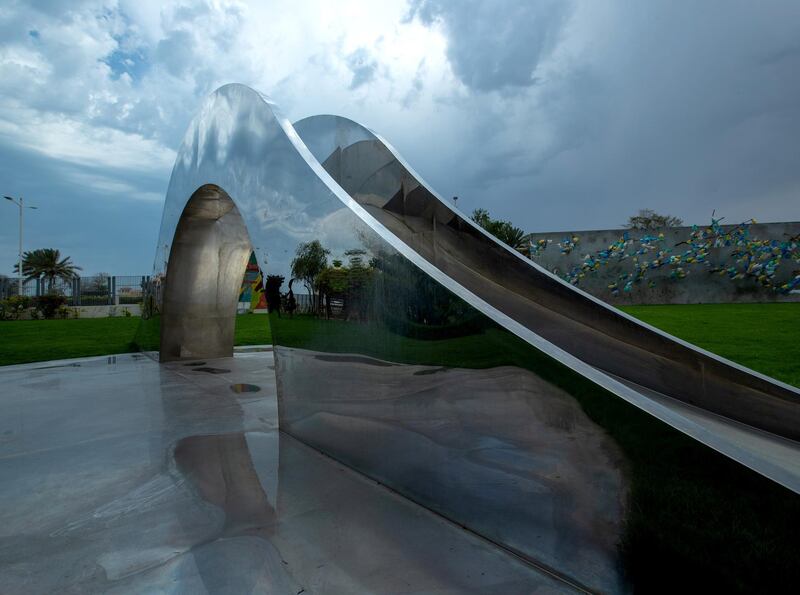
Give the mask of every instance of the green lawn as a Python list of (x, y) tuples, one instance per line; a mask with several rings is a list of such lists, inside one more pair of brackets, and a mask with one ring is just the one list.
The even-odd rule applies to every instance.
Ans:
[[(623, 310), (653, 325), (722, 356), (789, 383), (800, 386), (800, 342), (796, 338), (800, 328), (800, 304), (722, 304), (718, 305), (656, 306), (627, 306)], [(0, 365), (134, 351), (132, 341), (139, 324), (139, 318), (116, 318), (25, 321), (9, 321), (0, 323)], [(266, 315), (252, 315), (236, 316), (236, 345), (270, 344), (271, 338)], [(451, 343), (453, 348), (453, 365), (474, 360), (476, 345), (465, 338)], [(337, 325), (336, 321), (318, 322), (299, 316), (285, 332), (291, 335), (309, 335), (312, 325)], [(367, 347), (378, 339), (364, 326), (348, 340), (351, 347)], [(320, 349), (350, 348), (346, 345), (331, 345), (342, 340), (342, 334), (322, 332), (318, 338)], [(414, 351), (424, 361), (426, 351), (434, 352), (435, 342), (425, 341)], [(408, 352), (407, 338), (397, 337), (395, 346), (398, 352)], [(375, 345), (373, 351), (377, 355), (386, 353), (386, 344)], [(486, 345), (481, 349), (483, 358), (487, 355)]]
[[(483, 332), (444, 340), (424, 340), (401, 336), (380, 326), (299, 316), (272, 320), (280, 344), (324, 351), (360, 353), (399, 362), (480, 368), (502, 365), (525, 367), (574, 396), (589, 416), (612, 436), (624, 453), (630, 469), (631, 493), (622, 550), (637, 592), (681, 591), (690, 583), (696, 591), (778, 591), (800, 580), (800, 543), (796, 538), (796, 527), (800, 525), (800, 500), (796, 495), (667, 426), (574, 373), (505, 331), (490, 327)], [(682, 338), (786, 382), (800, 385), (800, 343), (796, 339), (800, 325), (800, 304), (757, 304), (751, 305), (661, 306), (625, 307), (625, 311)], [(130, 351), (140, 321), (135, 318), (0, 322), (0, 364), (123, 352)], [(271, 343), (267, 315), (237, 316), (236, 344)], [(158, 336), (156, 324), (150, 334)]]
[(267, 314), (248, 314), (236, 316), (235, 345), (258, 345), (271, 344), (272, 340)]
[[(796, 339), (800, 332), (800, 304), (741, 304), (630, 306), (622, 308), (625, 312), (685, 340), (743, 365), (793, 385), (800, 386), (800, 340)], [(355, 352), (404, 363), (435, 364), (466, 367), (488, 367), (507, 363), (508, 356), (501, 344), (505, 340), (495, 329), (488, 329), (477, 342), (474, 335), (441, 341), (424, 341), (407, 338), (367, 325), (357, 325), (336, 320), (324, 320), (303, 316), (277, 320), (281, 344), (331, 352)]]
[[(118, 317), (57, 320), (11, 321), (0, 322), (0, 365), (6, 365), (30, 362), (130, 352), (137, 350), (132, 342), (141, 320), (137, 317)], [(251, 314), (236, 317), (236, 345), (271, 344), (267, 315)]]
[(696, 345), (736, 362), (793, 385), (800, 386), (800, 303), (782, 303), (778, 304), (736, 304), (631, 306), (620, 308), (627, 313)]

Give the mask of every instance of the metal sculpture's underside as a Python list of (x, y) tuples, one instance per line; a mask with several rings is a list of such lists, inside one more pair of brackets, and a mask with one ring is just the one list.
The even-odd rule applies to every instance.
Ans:
[(265, 97), (242, 85), (226, 85), (210, 96), (189, 127), (172, 173), (162, 221), (147, 326), (159, 321), (161, 361), (231, 355), (236, 297), (251, 245), (265, 274), (289, 277), (297, 246), (317, 239), (334, 259), (350, 260), (348, 272), (322, 292), (325, 305), (336, 302), (338, 316), (328, 321), (324, 304), (314, 319), (271, 314), (281, 429), (578, 587), (611, 591), (621, 587), (617, 546), (623, 529), (628, 486), (624, 452), (565, 389), (590, 380), (596, 387), (594, 399), (617, 398), (796, 492), (800, 492), (800, 394), (796, 389), (710, 354), (640, 322), (569, 285), (491, 237), (435, 194), (381, 137), (348, 119), (318, 115), (291, 125)]

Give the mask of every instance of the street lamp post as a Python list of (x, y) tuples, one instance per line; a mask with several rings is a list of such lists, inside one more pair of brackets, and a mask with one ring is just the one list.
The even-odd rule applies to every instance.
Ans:
[(23, 214), (25, 208), (36, 210), (38, 208), (34, 206), (24, 206), (23, 198), (19, 197), (18, 201), (12, 197), (4, 196), (4, 198), (14, 203), (19, 209), (19, 242), (18, 265), (18, 295), (22, 296), (23, 290), (23, 272), (22, 268), (23, 248)]

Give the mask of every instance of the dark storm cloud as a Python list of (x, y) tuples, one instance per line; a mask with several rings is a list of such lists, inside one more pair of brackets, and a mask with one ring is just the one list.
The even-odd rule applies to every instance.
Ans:
[[(133, 0), (78, 2), (13, 2), (0, 13), (0, 165), (4, 193), (27, 196), (44, 206), (30, 221), (29, 247), (49, 245), (63, 249), (88, 269), (149, 271), (160, 214), (158, 199), (163, 196), (175, 150), (203, 97), (221, 84), (238, 80), (272, 96), (293, 120), (316, 113), (341, 113), (381, 132), (443, 196), (458, 196), (461, 209), (484, 208), (529, 230), (581, 229), (616, 226), (641, 207), (666, 211), (692, 222), (705, 222), (714, 208), (729, 221), (755, 217), (762, 220), (800, 219), (800, 2), (707, 1), (701, 3), (570, 0), (417, 0), (362, 4), (357, 28), (348, 10), (328, 12), (329, 22), (314, 24), (320, 6), (284, 0), (291, 10), (228, 1), (151, 4)], [(16, 218), (9, 202), (0, 214), (0, 273), (9, 273), (16, 254)]]
[[(464, 188), (452, 191), (468, 198), (464, 206), (488, 206), (532, 229), (605, 227), (621, 224), (632, 211), (646, 207), (671, 212), (693, 222), (706, 222), (713, 208), (734, 220), (753, 216), (767, 220), (800, 219), (800, 38), (800, 4), (792, 2), (745, 3), (711, 2), (696, 4), (664, 2), (583, 5), (565, 27), (563, 14), (551, 14), (539, 6), (539, 21), (526, 9), (508, 5), (494, 19), (472, 4), (426, 0), (414, 0), (411, 13), (429, 24), (439, 20), (448, 40), (448, 56), (454, 71), (467, 85), (482, 91), (527, 82), (527, 74), (538, 65), (548, 73), (521, 97), (494, 96), (473, 126), (472, 146), (481, 146), (481, 153), (465, 171)], [(557, 46), (547, 51), (549, 40), (561, 36)]]
[(543, 1), (519, 0), (500, 0), (489, 2), (478, 0), (410, 0), (408, 19), (417, 18), (425, 24), (441, 23), (448, 38), (447, 55), (456, 76), (467, 86), (478, 91), (485, 91), (510, 87), (526, 87), (535, 83), (534, 73), (539, 62), (554, 46), (570, 9), (570, 3), (564, 0)]

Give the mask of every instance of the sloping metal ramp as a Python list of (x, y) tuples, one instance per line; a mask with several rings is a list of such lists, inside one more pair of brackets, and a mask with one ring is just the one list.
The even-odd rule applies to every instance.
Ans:
[(314, 116), (294, 123), (295, 129), (327, 171), (365, 210), (438, 270), (473, 293), (510, 320), (544, 340), (536, 345), (583, 375), (676, 428), (800, 494), (800, 390), (698, 348), (634, 318), (567, 283), (495, 239), (435, 193), (385, 140), (357, 123), (337, 116)]

